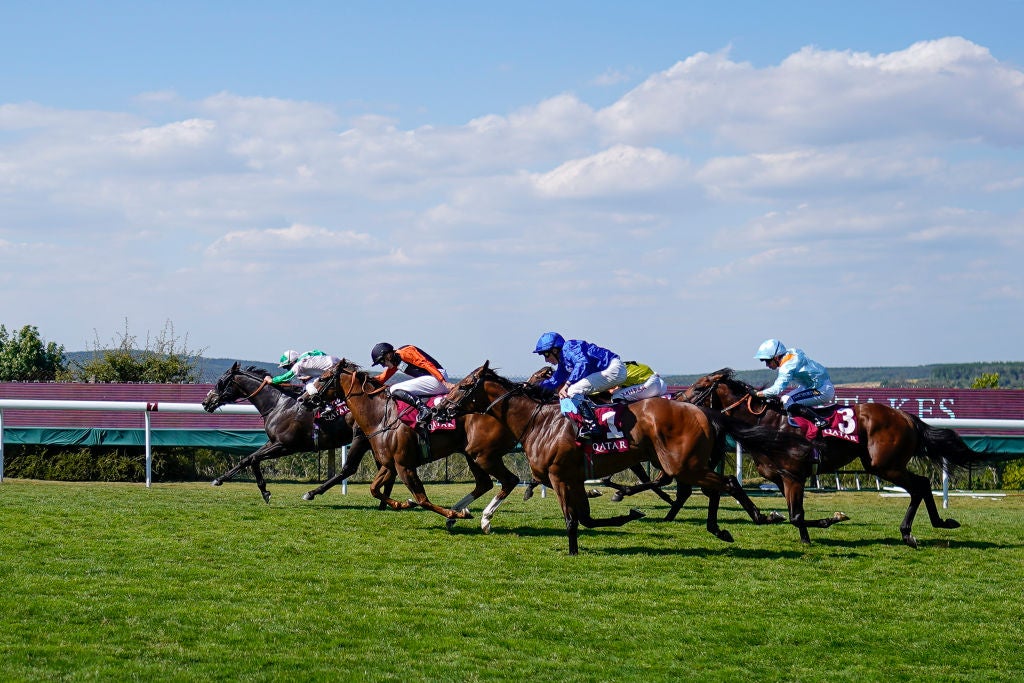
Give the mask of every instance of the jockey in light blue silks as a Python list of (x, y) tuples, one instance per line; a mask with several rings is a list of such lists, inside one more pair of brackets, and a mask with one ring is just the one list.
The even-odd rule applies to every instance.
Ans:
[(584, 419), (584, 425), (580, 433), (580, 438), (594, 438), (599, 432), (592, 406), (589, 401), (584, 400), (587, 395), (597, 393), (623, 384), (627, 374), (627, 368), (616, 353), (582, 340), (565, 340), (559, 333), (547, 332), (538, 339), (534, 352), (543, 356), (545, 361), (556, 365), (551, 377), (538, 384), (540, 388), (558, 392), (559, 398), (563, 399), (563, 414), (576, 408)]
[[(827, 422), (809, 408), (832, 404), (835, 399), (835, 390), (827, 370), (824, 366), (807, 357), (803, 350), (796, 348), (787, 349), (778, 339), (767, 339), (759, 346), (755, 358), (764, 362), (768, 368), (778, 370), (777, 378), (771, 386), (757, 392), (760, 397), (780, 397), (783, 407), (790, 415), (803, 417), (812, 421), (819, 427), (827, 426)], [(782, 392), (792, 386), (793, 390), (782, 396)]]

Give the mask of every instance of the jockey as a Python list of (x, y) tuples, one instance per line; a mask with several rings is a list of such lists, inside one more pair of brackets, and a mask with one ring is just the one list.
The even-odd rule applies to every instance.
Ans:
[(612, 401), (633, 402), (648, 398), (664, 396), (667, 392), (667, 386), (663, 379), (647, 365), (633, 361), (626, 361), (626, 378), (621, 386), (611, 394)]
[[(264, 380), (271, 384), (280, 384), (296, 379), (305, 384), (305, 391), (312, 396), (316, 393), (315, 382), (324, 372), (338, 363), (339, 359), (316, 349), (300, 354), (295, 350), (289, 349), (282, 354), (279, 360), (278, 367), (287, 370), (281, 374)], [(322, 411), (321, 416), (330, 420), (334, 414), (333, 407), (328, 407)]]
[(771, 386), (757, 392), (760, 397), (779, 397), (784, 390), (791, 386), (796, 388), (781, 397), (783, 407), (789, 415), (803, 417), (812, 421), (818, 427), (827, 426), (828, 422), (816, 414), (811, 408), (832, 404), (835, 399), (835, 390), (828, 372), (825, 367), (807, 357), (801, 349), (794, 348), (788, 349), (778, 339), (767, 339), (759, 346), (755, 358), (763, 361), (769, 369), (778, 369), (777, 378)]
[(453, 387), (444, 368), (431, 356), (416, 346), (410, 345), (401, 346), (397, 349), (387, 342), (380, 342), (371, 349), (371, 358), (373, 365), (381, 365), (386, 369), (374, 379), (384, 383), (397, 372), (401, 363), (406, 365), (401, 371), (412, 379), (393, 384), (389, 389), (392, 396), (417, 408), (417, 427), (424, 427), (431, 413), (421, 397), (445, 393)]
[[(534, 352), (541, 355), (545, 361), (556, 366), (551, 377), (541, 382), (536, 386), (551, 391), (557, 391), (559, 398), (568, 399), (585, 420), (579, 435), (582, 439), (595, 438), (599, 432), (592, 404), (584, 397), (625, 384), (628, 370), (617, 354), (583, 340), (566, 340), (557, 332), (545, 332), (538, 340)], [(569, 408), (563, 402), (563, 414)]]

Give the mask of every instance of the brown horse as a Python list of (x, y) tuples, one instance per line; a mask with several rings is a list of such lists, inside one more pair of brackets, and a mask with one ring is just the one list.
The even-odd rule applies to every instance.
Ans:
[[(864, 403), (845, 407), (856, 420), (858, 443), (832, 437), (795, 447), (787, 452), (767, 454), (751, 449), (751, 455), (760, 474), (778, 485), (786, 498), (791, 523), (798, 527), (802, 543), (810, 543), (807, 527), (826, 527), (846, 516), (814, 520), (805, 520), (803, 504), (805, 483), (816, 467), (818, 472), (833, 472), (855, 460), (859, 460), (864, 471), (904, 488), (910, 495), (910, 503), (900, 527), (902, 538), (907, 545), (917, 548), (918, 542), (912, 533), (912, 524), (920, 503), (924, 501), (933, 527), (951, 529), (961, 526), (954, 520), (940, 518), (928, 478), (907, 470), (911, 458), (921, 456), (940, 466), (964, 468), (981, 459), (953, 430), (933, 428), (916, 416), (882, 404)], [(791, 426), (778, 400), (758, 398), (755, 388), (736, 378), (732, 369), (725, 368), (701, 378), (685, 391), (677, 395), (678, 399), (717, 410), (750, 424), (758, 424), (795, 434), (800, 430)]]
[[(457, 420), (456, 429), (433, 431), (429, 437), (429, 448), (425, 457), (415, 431), (400, 421), (397, 405), (383, 386), (356, 365), (343, 359), (314, 383), (316, 392), (311, 400), (325, 402), (340, 398), (345, 401), (357, 423), (371, 443), (374, 452), (381, 464), (381, 468), (370, 489), (372, 495), (379, 497), (379, 486), (396, 472), (415, 497), (415, 504), (447, 517), (449, 530), (457, 519), (470, 519), (468, 505), (493, 488), (492, 476), (501, 483), (501, 490), (484, 510), (480, 526), (486, 532), (490, 532), (490, 520), (497, 508), (519, 483), (519, 477), (504, 465), (503, 456), (514, 449), (514, 439), (497, 420), (484, 416), (467, 416)], [(475, 488), (451, 509), (438, 506), (429, 500), (416, 470), (422, 464), (449, 456), (456, 453), (463, 453), (474, 476)], [(407, 507), (411, 505), (390, 501), (389, 507)]]
[(626, 515), (598, 519), (591, 516), (585, 481), (589, 475), (605, 476), (645, 461), (657, 462), (662, 471), (682, 486), (699, 485), (709, 497), (708, 531), (721, 540), (733, 541), (729, 532), (719, 528), (717, 518), (718, 503), (722, 491), (731, 494), (757, 523), (769, 523), (743, 491), (734, 477), (725, 477), (715, 472), (710, 465), (724, 452), (724, 432), (743, 442), (773, 452), (788, 443), (776, 430), (746, 427), (728, 418), (679, 402), (654, 398), (628, 404), (622, 426), (630, 444), (628, 452), (606, 454), (589, 459), (577, 442), (570, 422), (562, 416), (557, 403), (550, 403), (529, 385), (511, 382), (491, 370), (488, 362), (464, 378), (447, 396), (441, 409), (459, 415), (474, 414), (491, 415), (504, 425), (522, 445), (530, 464), (534, 477), (554, 489), (563, 510), (571, 555), (578, 554), (578, 528), (580, 523), (589, 528), (622, 525), (644, 515), (635, 509)]

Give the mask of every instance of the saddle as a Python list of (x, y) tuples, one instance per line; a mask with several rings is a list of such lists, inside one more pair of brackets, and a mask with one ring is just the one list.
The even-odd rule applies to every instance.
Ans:
[(797, 416), (788, 417), (789, 424), (799, 430), (808, 441), (813, 441), (819, 438), (835, 438), (854, 443), (859, 443), (859, 431), (855, 411), (850, 407), (834, 404), (810, 409), (828, 422), (827, 426), (818, 428), (811, 420)]
[[(400, 420), (409, 427), (415, 429), (417, 418), (417, 410), (414, 406), (395, 398)], [(442, 431), (450, 431), (456, 429), (456, 421), (454, 418), (447, 420), (440, 420), (432, 416), (427, 428), (427, 432)], [(430, 397), (425, 400), (427, 407), (433, 409), (447, 394), (439, 394)]]
[[(607, 405), (594, 405), (593, 409), (598, 429), (598, 437), (593, 439), (578, 440), (577, 444), (583, 447), (585, 452), (590, 455), (597, 455), (615, 452), (623, 452), (629, 449), (629, 439), (624, 429), (623, 415), (628, 409), (626, 403), (616, 403)], [(572, 423), (578, 433), (584, 422), (584, 418), (577, 412), (564, 413)]]

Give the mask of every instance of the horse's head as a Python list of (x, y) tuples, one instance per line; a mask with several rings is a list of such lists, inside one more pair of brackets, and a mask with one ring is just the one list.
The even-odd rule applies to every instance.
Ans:
[(499, 375), (489, 367), (489, 360), (462, 379), (445, 397), (438, 406), (438, 412), (451, 418), (472, 413), (487, 413), (495, 404), (512, 395), (528, 395), (531, 385), (513, 382)]
[(550, 378), (554, 374), (554, 369), (550, 366), (545, 365), (530, 376), (525, 382), (530, 385), (535, 385)]
[(239, 363), (236, 361), (228, 370), (224, 372), (203, 400), (201, 405), (205, 411), (211, 413), (221, 406), (238, 400), (246, 395), (232, 379), (241, 372)]
[[(676, 395), (677, 400), (685, 401), (701, 406), (721, 411), (728, 412), (742, 403), (747, 403), (751, 412), (763, 413), (763, 406), (781, 409), (777, 399), (757, 397), (757, 389), (736, 377), (734, 369), (724, 368), (697, 380), (686, 390)], [(755, 409), (754, 402), (760, 407)]]
[(309, 406), (324, 406), (338, 399), (345, 400), (348, 394), (353, 393), (356, 386), (364, 387), (369, 382), (376, 387), (377, 383), (366, 375), (356, 364), (350, 362), (342, 358), (337, 364), (325, 371), (309, 386), (303, 398), (303, 402)]
[(703, 407), (720, 410), (727, 405), (735, 400), (734, 396), (749, 393), (747, 385), (734, 378), (734, 371), (730, 368), (724, 368), (697, 379), (687, 390), (676, 395), (676, 399), (688, 402)]

